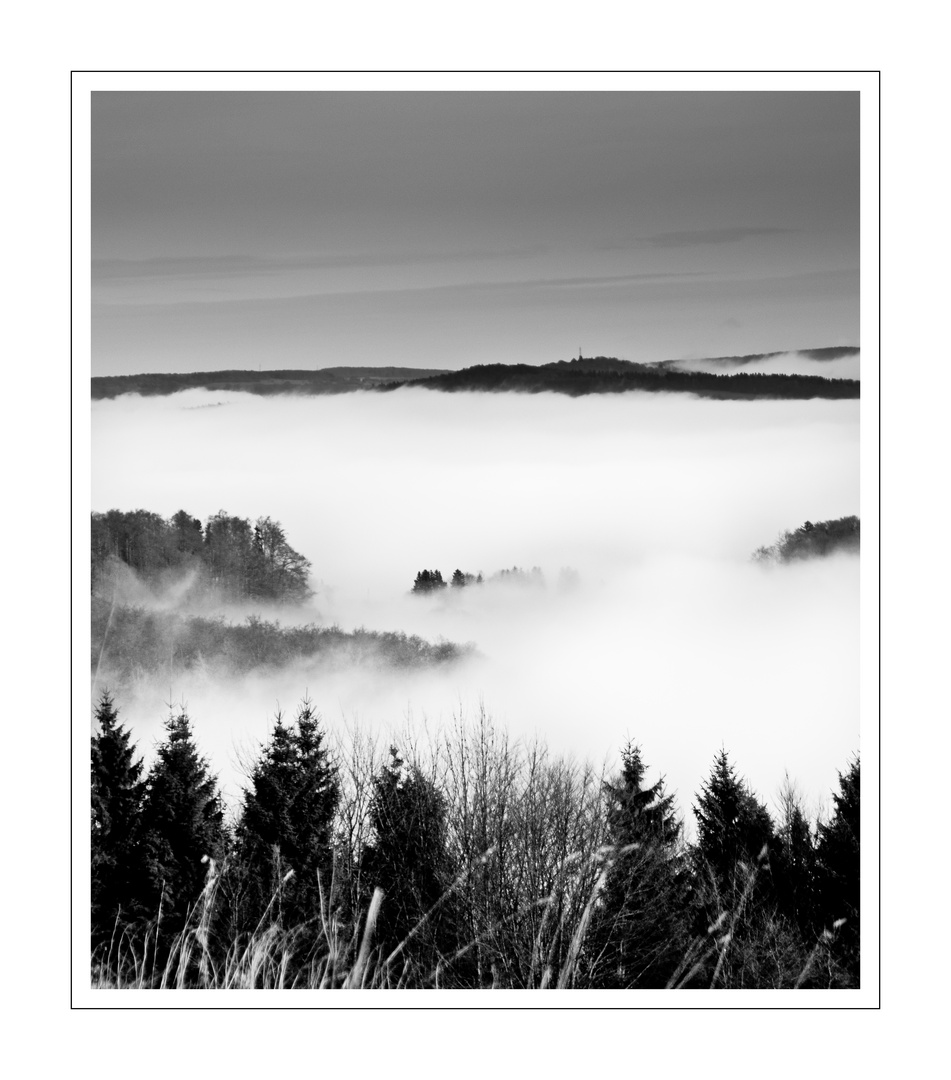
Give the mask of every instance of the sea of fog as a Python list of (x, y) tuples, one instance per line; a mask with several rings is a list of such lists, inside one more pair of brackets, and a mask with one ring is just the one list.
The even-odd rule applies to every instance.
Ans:
[[(289, 713), (306, 692), (333, 731), (359, 727), (387, 739), (407, 729), (432, 732), (484, 708), (516, 738), (542, 737), (552, 751), (613, 766), (628, 738), (640, 743), (651, 780), (662, 772), (689, 822), (692, 799), (721, 745), (771, 809), (787, 770), (812, 808), (830, 805), (837, 774), (859, 748), (859, 572), (854, 556), (767, 569), (750, 561), (751, 551), (804, 522), (859, 514), (859, 401), (734, 402), (638, 393), (570, 398), (558, 395), (452, 394), (406, 389), (397, 392), (273, 398), (201, 390), (154, 398), (127, 397), (92, 404), (92, 509), (148, 509), (167, 516), (182, 508), (203, 520), (220, 509), (248, 518), (268, 515), (283, 523), (289, 542), (312, 561), (316, 595), (309, 609), (281, 619), (406, 632), (475, 644), (479, 654), (460, 666), (428, 672), (342, 670), (325, 675), (304, 668), (218, 683), (203, 675), (175, 669), (154, 684), (142, 683), (116, 703), (147, 757), (162, 731), (168, 701), (186, 702), (198, 739), (233, 803), (241, 789), (242, 761), (267, 734), (277, 705)], [(422, 568), (491, 573), (512, 566), (542, 568), (546, 588), (496, 585), (411, 597), (413, 578)], [(576, 588), (559, 588), (561, 568), (577, 570)]]

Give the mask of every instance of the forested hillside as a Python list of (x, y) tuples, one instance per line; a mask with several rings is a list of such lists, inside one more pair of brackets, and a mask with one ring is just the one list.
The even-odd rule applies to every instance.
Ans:
[(362, 628), (347, 632), (335, 626), (289, 625), (252, 615), (237, 624), (219, 616), (182, 615), (173, 611), (151, 610), (143, 606), (113, 605), (100, 597), (92, 600), (91, 664), (112, 685), (124, 686), (137, 677), (179, 671), (200, 672), (209, 676), (240, 676), (261, 669), (271, 669), (302, 662), (328, 670), (357, 665), (414, 668), (448, 663), (472, 654), (473, 647), (440, 640), (435, 643), (397, 631), (374, 631)]
[[(434, 390), (459, 391), (557, 392), (574, 396), (631, 391), (692, 393), (705, 397), (736, 399), (771, 398), (798, 399), (823, 398), (858, 398), (860, 390), (859, 380), (826, 378), (822, 376), (754, 373), (718, 374), (675, 369), (676, 360), (647, 364), (600, 356), (537, 365), (501, 364), (477, 365), (458, 370), (381, 367), (341, 367), (310, 370), (228, 371), (185, 373), (156, 373), (91, 378), (92, 400), (111, 399), (128, 392), (148, 396), (172, 394), (187, 389), (199, 389), (246, 392), (266, 396), (280, 394), (333, 394), (361, 390), (390, 390), (411, 384)], [(815, 349), (802, 354), (818, 361), (853, 354), (856, 349)], [(738, 357), (722, 357), (707, 361), (738, 365), (781, 355), (769, 353)]]
[(440, 373), (434, 370), (399, 367), (337, 367), (306, 370), (233, 370), (187, 373), (154, 373), (114, 376), (97, 376), (91, 378), (91, 395), (93, 400), (112, 399), (122, 394), (133, 393), (145, 396), (167, 395), (184, 390), (197, 388), (222, 391), (241, 391), (263, 396), (288, 393), (303, 394), (334, 394), (372, 388), (382, 383), (397, 380), (407, 381)]
[[(412, 381), (414, 386), (448, 392), (464, 391), (537, 393), (547, 391), (575, 396), (633, 391), (690, 393), (705, 397), (732, 399), (769, 398), (773, 399), (858, 398), (860, 393), (859, 380), (830, 379), (819, 376), (749, 373), (722, 375), (691, 371), (676, 371), (657, 365), (639, 364), (606, 357), (596, 357), (536, 366), (517, 364), (480, 365)], [(408, 385), (402, 381), (380, 388), (385, 391)]]
[(825, 556), (840, 552), (858, 554), (860, 547), (860, 520), (856, 515), (814, 523), (808, 520), (796, 530), (784, 532), (773, 545), (758, 548), (753, 557), (755, 561), (784, 563)]
[(99, 699), (92, 745), (92, 985), (146, 987), (737, 988), (856, 987), (859, 979), (859, 759), (847, 764), (827, 818), (812, 817), (788, 780), (774, 817), (721, 749), (691, 804), (697, 839), (687, 844), (675, 796), (649, 774), (639, 745), (628, 743), (613, 777), (550, 753), (542, 742), (515, 743), (483, 713), (474, 724), (458, 723), (429, 744), (387, 746), (367, 738), (336, 741), (305, 699), (293, 720), (280, 714), (248, 772), (238, 810), (229, 820), (214, 776), (199, 749), (193, 720), (181, 709), (172, 710), (151, 767), (146, 771), (112, 697)]
[(253, 600), (297, 605), (314, 595), (308, 581), (312, 563), (290, 546), (280, 523), (261, 516), (255, 522), (219, 511), (204, 524), (182, 509), (168, 519), (147, 510), (92, 512), (91, 528), (92, 592), (107, 594), (117, 562), (133, 570), (141, 581), (153, 586), (166, 586), (191, 571), (196, 577), (195, 585), (232, 601)]
[[(297, 609), (314, 595), (309, 578), (312, 563), (288, 544), (282, 524), (264, 516), (254, 522), (219, 511), (204, 524), (182, 509), (168, 519), (141, 509), (91, 514), (92, 591), (91, 608), (91, 664), (100, 679), (120, 688), (140, 676), (198, 670), (214, 675), (238, 675), (261, 668), (275, 668), (303, 661), (330, 669), (348, 664), (407, 668), (443, 664), (471, 654), (472, 648), (445, 642), (432, 643), (398, 631), (343, 630), (311, 623), (289, 627), (255, 613), (260, 609)], [(253, 612), (236, 623), (203, 612), (218, 603)]]

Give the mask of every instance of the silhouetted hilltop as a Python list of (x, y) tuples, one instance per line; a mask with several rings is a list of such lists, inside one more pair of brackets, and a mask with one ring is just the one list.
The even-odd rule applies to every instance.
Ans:
[[(464, 391), (537, 393), (546, 391), (578, 396), (600, 393), (616, 393), (636, 390), (652, 392), (685, 392), (707, 397), (730, 399), (772, 398), (776, 399), (859, 398), (860, 381), (798, 375), (749, 373), (725, 375), (668, 369), (659, 365), (645, 365), (601, 357), (537, 366), (518, 364), (479, 365), (414, 381), (413, 385), (428, 389), (450, 392)], [(379, 389), (391, 390), (408, 384), (404, 382), (394, 382)]]
[(580, 357), (567, 361), (563, 360), (544, 366), (574, 372), (607, 372), (612, 371), (629, 373), (637, 371), (650, 372), (652, 365), (638, 363), (612, 357), (599, 356), (595, 357)]
[[(247, 392), (259, 395), (294, 394), (310, 395), (344, 393), (359, 390), (391, 390), (412, 384), (431, 390), (534, 393), (546, 391), (577, 396), (635, 390), (692, 393), (702, 396), (735, 399), (766, 398), (806, 399), (813, 398), (859, 398), (860, 381), (811, 375), (738, 372), (721, 374), (680, 369), (681, 360), (647, 364), (598, 355), (542, 365), (514, 364), (476, 365), (459, 370), (388, 367), (339, 367), (314, 370), (228, 371), (92, 377), (90, 385), (94, 401), (131, 393), (148, 396), (165, 395), (192, 388)], [(783, 354), (779, 352), (712, 358), (701, 363), (722, 363), (726, 369)], [(859, 351), (855, 347), (802, 350), (800, 354), (816, 361), (836, 359)]]

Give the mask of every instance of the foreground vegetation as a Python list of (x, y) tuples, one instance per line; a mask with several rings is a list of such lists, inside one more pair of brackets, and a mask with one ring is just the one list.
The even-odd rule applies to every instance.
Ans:
[(828, 821), (810, 820), (791, 782), (784, 786), (775, 820), (721, 750), (695, 799), (696, 841), (687, 845), (676, 803), (660, 779), (650, 784), (639, 746), (626, 746), (619, 774), (606, 778), (587, 765), (551, 756), (542, 743), (516, 744), (484, 714), (420, 744), (412, 738), (385, 749), (366, 735), (351, 733), (331, 746), (321, 721), (305, 700), (292, 721), (277, 715), (269, 740), (251, 766), (239, 809), (230, 820), (184, 709), (172, 711), (153, 764), (146, 773), (110, 696), (101, 696), (92, 744), (92, 981), (97, 987), (319, 988), (854, 988), (859, 982), (859, 760), (847, 765)]

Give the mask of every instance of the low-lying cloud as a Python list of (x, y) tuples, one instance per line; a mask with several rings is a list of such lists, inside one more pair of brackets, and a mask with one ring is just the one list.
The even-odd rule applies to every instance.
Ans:
[(860, 354), (856, 351), (848, 355), (817, 359), (804, 352), (790, 352), (765, 356), (757, 360), (744, 361), (740, 358), (733, 360), (726, 358), (687, 360), (679, 361), (672, 366), (685, 371), (698, 371), (716, 374), (732, 374), (737, 372), (818, 376), (828, 378), (860, 379)]
[[(411, 722), (437, 728), (461, 712), (473, 716), (481, 703), (517, 737), (542, 736), (554, 750), (601, 762), (633, 737), (651, 766), (665, 774), (685, 813), (721, 744), (768, 802), (788, 769), (812, 802), (826, 796), (858, 743), (858, 559), (845, 557), (769, 569), (750, 563), (750, 554), (788, 527), (858, 513), (858, 401), (734, 402), (640, 393), (573, 399), (555, 395), (444, 394), (408, 389), (385, 395), (367, 393), (300, 399), (191, 391), (166, 398), (124, 398), (93, 403), (93, 509), (144, 507), (167, 516), (182, 508), (205, 520), (216, 511), (281, 520), (290, 542), (314, 565), (315, 609), (280, 612), (282, 621), (319, 619), (346, 629), (398, 630), (477, 645), (478, 655), (446, 668), (404, 671), (362, 665), (324, 670), (305, 663), (224, 683), (202, 671), (170, 670), (168, 678), (142, 680), (119, 706), (144, 750), (161, 734), (166, 701), (187, 701), (199, 741), (234, 799), (241, 783), (236, 751), (266, 737), (276, 705), (291, 710), (306, 691), (332, 728), (348, 722), (395, 732)], [(413, 597), (409, 592), (419, 569), (491, 573), (512, 566), (543, 569), (546, 587), (491, 583)], [(558, 588), (561, 568), (577, 570), (577, 588)]]

